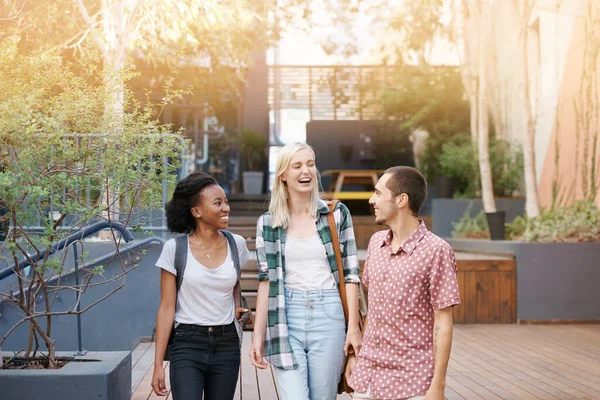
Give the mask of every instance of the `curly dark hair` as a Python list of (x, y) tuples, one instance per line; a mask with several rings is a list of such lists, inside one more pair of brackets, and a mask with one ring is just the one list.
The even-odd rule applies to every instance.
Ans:
[(214, 185), (218, 185), (218, 182), (210, 175), (203, 172), (194, 172), (179, 182), (176, 187), (170, 201), (166, 204), (165, 209), (168, 230), (173, 233), (184, 233), (188, 234), (192, 232), (196, 229), (196, 221), (190, 210), (199, 202), (201, 193), (205, 188)]

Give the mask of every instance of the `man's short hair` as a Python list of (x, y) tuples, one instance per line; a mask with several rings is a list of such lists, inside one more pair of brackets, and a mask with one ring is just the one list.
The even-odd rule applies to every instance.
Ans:
[(392, 193), (393, 198), (403, 193), (407, 194), (409, 201), (409, 208), (414, 216), (418, 216), (420, 210), (427, 196), (427, 183), (425, 178), (421, 172), (416, 168), (405, 166), (397, 166), (386, 169), (385, 173), (391, 175), (386, 185)]

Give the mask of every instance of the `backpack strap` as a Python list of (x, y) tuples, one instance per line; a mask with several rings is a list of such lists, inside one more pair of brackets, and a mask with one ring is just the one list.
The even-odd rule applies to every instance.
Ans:
[(175, 252), (174, 266), (177, 274), (176, 277), (176, 289), (178, 293), (181, 288), (182, 282), (183, 282), (184, 274), (187, 262), (188, 244), (188, 235), (182, 235), (175, 238), (176, 247)]
[(232, 233), (226, 230), (221, 230), (221, 231), (227, 240), (229, 244), (231, 251), (231, 257), (235, 266), (237, 274), (237, 279), (239, 283), (241, 275), (241, 269), (239, 255), (236, 241)]
[(240, 277), (241, 279), (241, 268), (237, 244), (234, 237), (232, 233), (226, 230), (220, 230), (226, 238), (229, 244), (231, 251), (231, 257), (237, 272), (237, 281), (236, 285), (234, 289), (234, 298), (238, 307), (238, 301), (240, 307), (250, 310), (242, 316), (241, 324), (235, 326), (241, 327), (238, 333), (240, 337), (240, 344), (241, 342), (243, 334), (241, 330), (245, 328), (247, 324), (251, 317), (251, 312), (246, 298), (242, 295)]
[[(176, 245), (175, 250), (174, 265), (176, 272), (176, 290), (175, 309), (177, 309), (178, 297), (178, 292), (180, 291), (187, 262), (188, 242), (188, 235), (180, 235), (175, 238), (175, 243)], [(175, 321), (174, 322), (170, 334), (164, 356), (163, 357), (164, 361), (169, 361), (171, 354), (171, 347), (174, 340), (175, 325)]]

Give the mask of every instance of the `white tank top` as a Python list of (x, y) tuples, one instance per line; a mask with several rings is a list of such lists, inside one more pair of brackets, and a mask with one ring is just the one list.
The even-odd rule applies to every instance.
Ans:
[(327, 257), (325, 248), (317, 234), (305, 239), (299, 239), (287, 236), (285, 246), (285, 272), (284, 283), (286, 288), (294, 290), (299, 290), (304, 291), (326, 289), (334, 289), (336, 286)]

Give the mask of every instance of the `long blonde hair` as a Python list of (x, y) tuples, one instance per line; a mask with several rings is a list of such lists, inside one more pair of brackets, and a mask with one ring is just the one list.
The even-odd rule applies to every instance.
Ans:
[[(275, 180), (270, 199), (269, 210), (273, 218), (273, 227), (280, 227), (287, 228), (290, 221), (290, 212), (288, 202), (289, 195), (287, 183), (280, 178), (290, 165), (293, 156), (300, 150), (308, 149), (312, 154), (314, 160), (315, 156), (313, 148), (307, 144), (296, 142), (285, 145), (279, 152), (276, 165)], [(310, 216), (316, 217), (319, 203), (319, 188), (320, 176), (317, 170), (309, 200), (308, 209)]]

